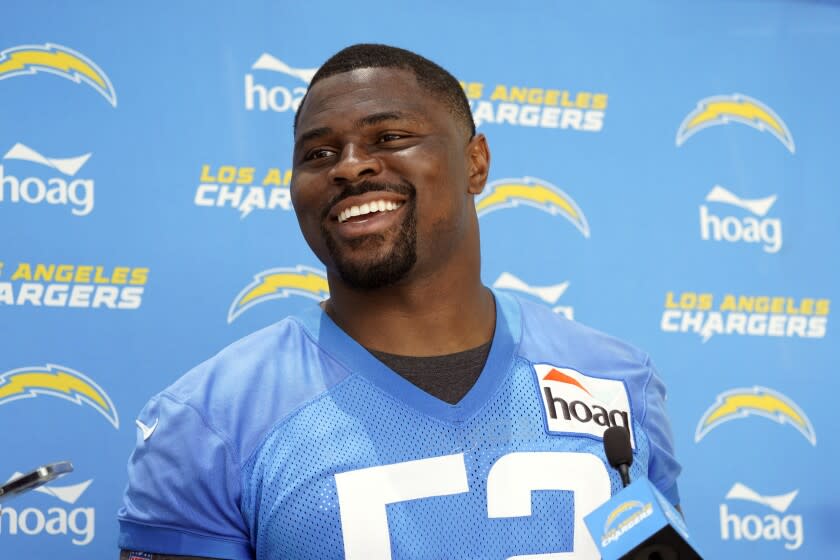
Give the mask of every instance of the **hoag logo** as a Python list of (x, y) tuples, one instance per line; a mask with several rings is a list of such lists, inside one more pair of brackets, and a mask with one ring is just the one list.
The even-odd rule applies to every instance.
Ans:
[(759, 540), (770, 541), (784, 541), (784, 547), (788, 550), (798, 550), (804, 542), (803, 520), (801, 515), (785, 514), (798, 494), (798, 489), (783, 495), (763, 496), (741, 483), (736, 481), (724, 499), (746, 501), (763, 506), (772, 511), (763, 515), (752, 513), (740, 514), (730, 511), (731, 503), (720, 504), (720, 523), (722, 540), (727, 541), (731, 540), (738, 541), (743, 540), (754, 542)]
[(571, 433), (582, 434), (601, 439), (606, 428), (617, 425), (626, 428), (630, 434), (632, 446), (635, 450), (635, 442), (631, 410), (627, 390), (622, 381), (589, 376), (572, 369), (559, 367), (548, 364), (535, 364), (534, 369), (540, 389), (546, 420), (548, 433), (566, 434)]
[(751, 215), (741, 218), (732, 215), (720, 216), (713, 214), (705, 204), (701, 204), (699, 208), (700, 232), (702, 240), (724, 241), (730, 243), (742, 242), (749, 243), (763, 243), (763, 251), (770, 253), (776, 253), (781, 249), (783, 241), (781, 221), (777, 218), (769, 218), (765, 217), (777, 199), (776, 195), (758, 199), (743, 199), (717, 184), (706, 196), (705, 201), (712, 203), (725, 204), (747, 210)]
[[(90, 479), (81, 483), (66, 486), (50, 485), (41, 486), (33, 491), (51, 497), (60, 503), (51, 502), (49, 507), (37, 507), (33, 506), (18, 508), (17, 503), (36, 502), (42, 501), (32, 495), (15, 502), (16, 507), (0, 506), (0, 534), (18, 538), (48, 535), (54, 537), (68, 537), (75, 546), (85, 546), (91, 543), (95, 536), (95, 509), (91, 507), (74, 507), (94, 480)], [(8, 480), (16, 478), (23, 473), (14, 473)]]
[(531, 286), (524, 281), (512, 274), (504, 271), (493, 284), (494, 288), (512, 291), (522, 294), (526, 294), (539, 300), (546, 304), (551, 305), (554, 312), (563, 315), (570, 320), (574, 320), (574, 311), (573, 307), (566, 305), (556, 305), (557, 302), (569, 287), (569, 280), (558, 284), (542, 286)]
[(309, 83), (317, 70), (317, 68), (293, 68), (281, 60), (267, 53), (263, 53), (252, 66), (253, 70), (277, 73), (286, 76), (285, 85), (271, 85), (267, 83), (257, 83), (253, 73), (246, 73), (244, 83), (244, 95), (245, 109), (249, 111), (255, 110), (281, 112), (294, 111), (298, 109)]
[(3, 155), (3, 161), (25, 161), (49, 168), (54, 171), (58, 171), (61, 175), (52, 177), (34, 176), (21, 177), (7, 173), (6, 168), (0, 163), (0, 203), (24, 203), (33, 205), (46, 204), (50, 205), (71, 206), (71, 214), (78, 216), (86, 216), (94, 209), (94, 180), (75, 177), (92, 155), (88, 153), (80, 156), (67, 158), (52, 158), (44, 156), (33, 149), (21, 143), (17, 143)]

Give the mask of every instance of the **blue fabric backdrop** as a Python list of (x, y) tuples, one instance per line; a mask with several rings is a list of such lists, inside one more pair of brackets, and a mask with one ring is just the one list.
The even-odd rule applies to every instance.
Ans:
[(0, 479), (44, 462), (70, 458), (77, 472), (0, 508), (0, 555), (4, 558), (115, 558), (116, 512), (125, 483), (125, 462), (139, 434), (134, 417), (148, 397), (227, 344), (325, 296), (321, 267), (301, 238), (288, 198), (293, 115), (313, 70), (330, 54), (353, 42), (383, 42), (412, 49), (444, 65), (462, 81), (493, 154), (491, 182), (480, 204), (484, 282), (542, 301), (562, 313), (642, 347), (652, 355), (667, 385), (678, 454), (685, 467), (681, 482), (683, 509), (697, 539), (711, 558), (828, 558), (840, 544), (834, 525), (840, 514), (833, 470), (840, 444), (831, 434), (839, 353), (830, 303), (838, 296), (838, 161), (840, 7), (830, 2), (534, 2), (358, 3), (228, 2), (65, 3), (34, 1), (5, 6), (0, 44), (0, 412)]

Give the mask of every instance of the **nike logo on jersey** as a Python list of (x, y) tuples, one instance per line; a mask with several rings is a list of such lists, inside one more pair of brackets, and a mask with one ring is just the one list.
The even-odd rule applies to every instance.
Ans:
[(140, 429), (142, 433), (143, 439), (145, 441), (149, 439), (157, 427), (158, 425), (159, 419), (155, 419), (154, 423), (150, 426), (147, 426), (142, 422), (140, 420), (136, 420), (136, 424)]
[(621, 380), (606, 379), (590, 376), (569, 368), (556, 367), (550, 364), (535, 364), (534, 369), (539, 387), (546, 421), (547, 432), (551, 434), (581, 434), (601, 439), (606, 428), (617, 425), (624, 427), (630, 432), (632, 448), (636, 448), (629, 397), (626, 387)]

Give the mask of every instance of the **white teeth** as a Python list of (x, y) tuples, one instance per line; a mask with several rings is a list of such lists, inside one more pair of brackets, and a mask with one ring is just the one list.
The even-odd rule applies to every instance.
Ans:
[(378, 200), (365, 203), (360, 206), (353, 206), (342, 211), (338, 216), (338, 220), (341, 224), (351, 217), (366, 215), (370, 213), (379, 212), (391, 211), (399, 208), (402, 204), (397, 202), (382, 200)]

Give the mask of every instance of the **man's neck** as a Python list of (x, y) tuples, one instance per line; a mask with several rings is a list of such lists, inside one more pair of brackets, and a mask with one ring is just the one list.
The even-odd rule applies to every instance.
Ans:
[(495, 301), (491, 292), (481, 284), (479, 276), (470, 282), (455, 283), (444, 286), (438, 281), (414, 282), (409, 286), (395, 286), (369, 292), (354, 291), (339, 285), (331, 288), (331, 299), (324, 303), (324, 310), (348, 335), (367, 348), (404, 356), (435, 356), (455, 353), (480, 346), (492, 338), (495, 326)]

